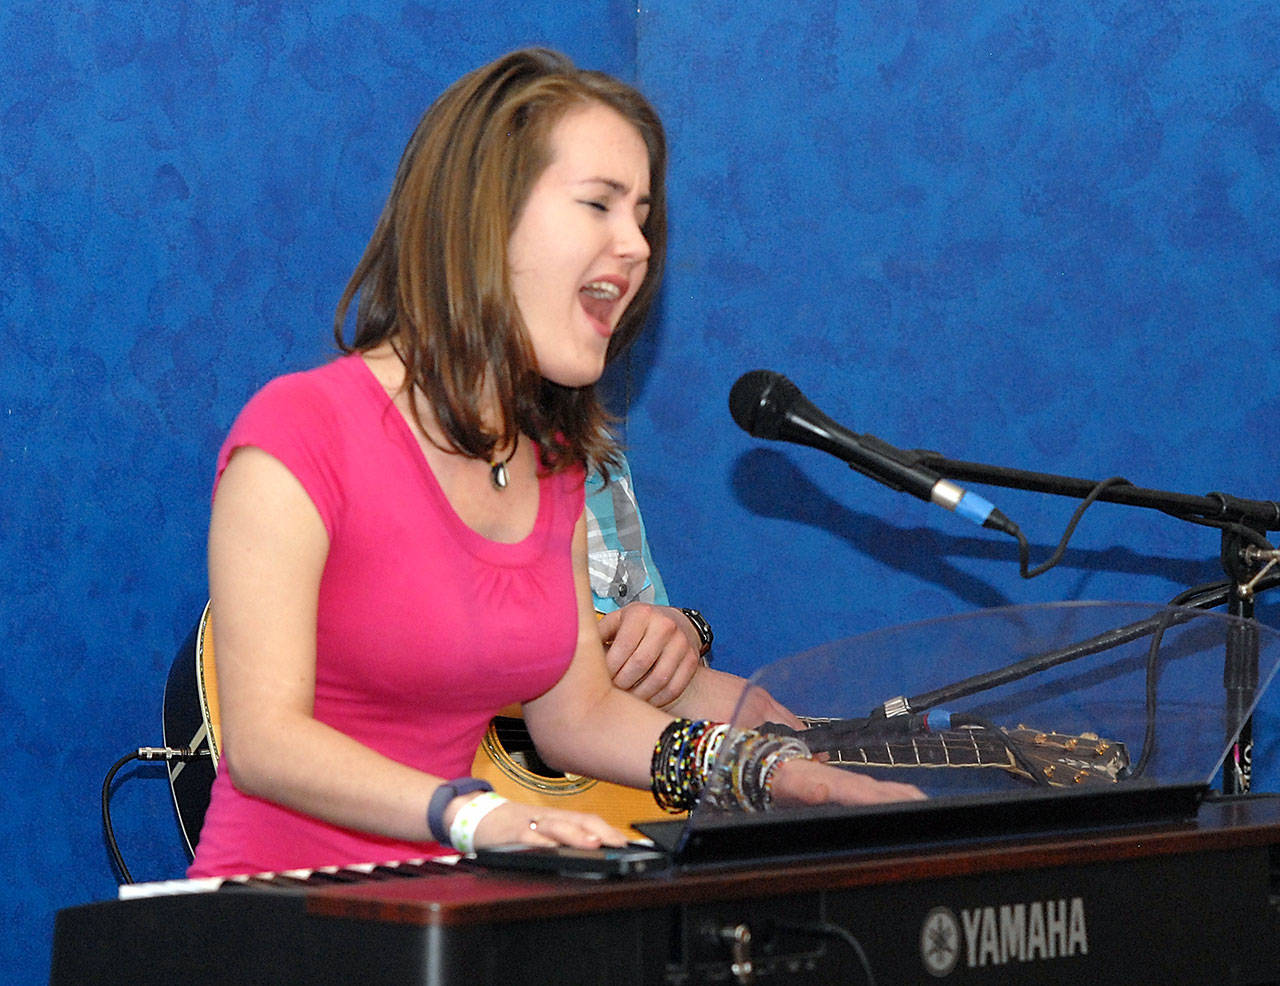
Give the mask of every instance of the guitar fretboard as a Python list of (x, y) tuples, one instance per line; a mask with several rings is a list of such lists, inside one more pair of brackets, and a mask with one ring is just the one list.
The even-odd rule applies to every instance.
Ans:
[(865, 743), (849, 748), (839, 748), (829, 751), (831, 762), (849, 765), (895, 767), (989, 767), (1001, 769), (1016, 769), (1017, 765), (1007, 747), (973, 730), (959, 730), (952, 732)]
[(995, 768), (1051, 786), (1077, 786), (1089, 784), (1113, 784), (1123, 777), (1130, 762), (1124, 745), (1089, 733), (1074, 735), (1046, 732), (1021, 726), (1012, 729), (969, 726), (939, 731), (897, 734), (857, 727), (854, 720), (808, 718), (804, 720), (810, 728), (800, 734), (813, 751), (824, 753), (830, 763), (854, 766), (898, 768)]

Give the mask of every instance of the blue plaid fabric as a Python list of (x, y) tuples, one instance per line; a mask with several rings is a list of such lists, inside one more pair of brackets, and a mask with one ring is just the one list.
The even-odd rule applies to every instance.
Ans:
[(636, 500), (629, 465), (624, 458), (622, 467), (606, 488), (602, 474), (594, 472), (588, 476), (585, 485), (590, 581), (596, 608), (601, 612), (610, 612), (630, 602), (639, 601), (668, 605), (668, 596), (650, 553), (643, 522)]

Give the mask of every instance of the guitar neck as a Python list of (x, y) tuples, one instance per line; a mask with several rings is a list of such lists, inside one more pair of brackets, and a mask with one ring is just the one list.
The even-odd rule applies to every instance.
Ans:
[(827, 751), (831, 763), (865, 766), (900, 767), (991, 767), (1010, 769), (1016, 765), (1007, 746), (987, 736), (976, 735), (971, 731), (955, 731), (946, 733), (872, 740), (850, 745), (843, 745)]
[(1021, 726), (1012, 729), (969, 726), (932, 732), (896, 733), (866, 729), (864, 721), (832, 719), (803, 719), (810, 728), (800, 734), (813, 751), (825, 754), (829, 763), (863, 767), (994, 768), (1050, 786), (1077, 786), (1087, 784), (1112, 784), (1124, 776), (1129, 762), (1125, 746), (1090, 733), (1071, 735), (1040, 731)]

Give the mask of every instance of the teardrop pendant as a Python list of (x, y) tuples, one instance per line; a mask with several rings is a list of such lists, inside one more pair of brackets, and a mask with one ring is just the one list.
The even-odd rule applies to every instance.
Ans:
[(505, 460), (489, 463), (491, 471), (491, 484), (496, 491), (502, 492), (508, 487), (509, 477), (507, 466), (512, 460), (518, 448), (519, 433), (517, 433), (510, 453)]

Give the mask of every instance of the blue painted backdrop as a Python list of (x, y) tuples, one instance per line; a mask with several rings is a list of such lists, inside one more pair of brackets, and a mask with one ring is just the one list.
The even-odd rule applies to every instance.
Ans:
[[(12, 0), (0, 20), (0, 325), (6, 357), (0, 376), (0, 608), (0, 748), (3, 752), (1, 963), (17, 984), (44, 981), (53, 912), (114, 892), (98, 816), (98, 786), (117, 757), (160, 739), (160, 697), (169, 662), (205, 598), (203, 548), (212, 455), (238, 407), (266, 378), (325, 358), (332, 307), (378, 213), (403, 142), (425, 104), (459, 73), (519, 44), (545, 43), (640, 83), (667, 119), (673, 144), (671, 268), (655, 327), (610, 382), (629, 408), (625, 431), (656, 554), (675, 596), (705, 610), (717, 626), (719, 661), (740, 672), (837, 636), (1007, 602), (1089, 598), (1161, 600), (1218, 574), (1214, 534), (1129, 508), (1101, 504), (1088, 514), (1063, 565), (1034, 583), (1018, 580), (1013, 544), (869, 481), (813, 450), (755, 442), (730, 423), (725, 399), (738, 374), (760, 366), (785, 372), (825, 411), (858, 431), (958, 458), (1093, 478), (1122, 474), (1144, 487), (1275, 499), (1280, 375), (1280, 14), (1253, 0), (1031, 4), (990, 0), (980, 8), (919, 0), (856, 4), (740, 0), (710, 3), (526, 2), (501, 12), (442, 1), (170, 4)], [(176, 876), (184, 864), (161, 769), (135, 766), (119, 775), (112, 807), (123, 849), (136, 878)], [(986, 490), (1029, 533), (1037, 559), (1049, 553), (1074, 502)], [(1276, 769), (1265, 755), (1258, 780), (1274, 788)]]

